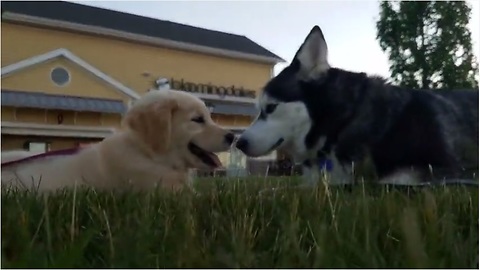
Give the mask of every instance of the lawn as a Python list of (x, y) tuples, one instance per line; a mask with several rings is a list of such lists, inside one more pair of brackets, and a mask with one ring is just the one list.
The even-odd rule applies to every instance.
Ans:
[[(38, 197), (31, 193), (2, 192), (2, 268), (11, 268), (241, 268), (407, 268), (412, 267), (431, 268), (478, 268), (478, 236), (479, 230), (478, 187), (443, 187), (403, 190), (360, 185), (353, 188), (334, 188), (298, 189), (292, 187), (296, 179), (251, 179), (200, 179), (197, 184), (200, 194), (189, 193), (169, 194), (164, 192), (111, 194), (85, 190), (59, 192), (49, 197)], [(258, 192), (272, 186), (284, 187), (274, 192)]]

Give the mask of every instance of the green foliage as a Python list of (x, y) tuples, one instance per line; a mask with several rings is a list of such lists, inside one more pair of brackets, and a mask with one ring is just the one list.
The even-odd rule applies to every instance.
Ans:
[(467, 26), (470, 18), (471, 9), (465, 1), (397, 1), (393, 2), (383, 1), (380, 4), (380, 17), (377, 23), (377, 38), (383, 51), (389, 54), (391, 76), (394, 82), (406, 87), (426, 89), (443, 88), (453, 89), (466, 88), (478, 88), (478, 65), (472, 51), (471, 33)]
[[(359, 186), (351, 190), (336, 188), (301, 189), (292, 187), (297, 179), (277, 179), (255, 179), (239, 180), (203, 179), (199, 185), (200, 194), (184, 193), (172, 194), (159, 191), (148, 193), (99, 193), (89, 190), (65, 191), (43, 198), (31, 193), (2, 192), (2, 268), (214, 268), (471, 268), (478, 267), (478, 188), (442, 187), (405, 191), (369, 186)], [(276, 191), (263, 191), (270, 187), (278, 187)]]

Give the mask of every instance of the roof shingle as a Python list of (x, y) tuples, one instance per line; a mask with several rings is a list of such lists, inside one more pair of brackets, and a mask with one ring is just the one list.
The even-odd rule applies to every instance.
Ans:
[(5, 11), (15, 13), (68, 22), (100, 27), (158, 38), (215, 48), (273, 58), (283, 61), (280, 57), (246, 37), (238, 35), (201, 28), (173, 22), (146, 17), (100, 8), (63, 1), (1, 1), (2, 14)]

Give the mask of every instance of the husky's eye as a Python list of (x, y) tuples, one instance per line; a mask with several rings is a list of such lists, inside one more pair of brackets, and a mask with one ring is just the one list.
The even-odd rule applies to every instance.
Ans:
[(197, 123), (205, 123), (205, 121), (203, 117), (201, 116), (193, 118), (190, 120)]
[(273, 113), (278, 105), (279, 104), (269, 104), (267, 105), (266, 105), (265, 109), (265, 113), (268, 114), (269, 114)]

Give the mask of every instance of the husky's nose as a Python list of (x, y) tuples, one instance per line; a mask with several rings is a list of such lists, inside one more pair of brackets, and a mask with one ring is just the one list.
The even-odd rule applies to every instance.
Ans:
[(244, 152), (247, 150), (248, 146), (248, 140), (247, 140), (244, 138), (240, 137), (237, 142), (236, 145), (237, 148)]
[(235, 135), (232, 133), (227, 133), (225, 136), (225, 140), (228, 145), (231, 145), (233, 142), (235, 138)]

